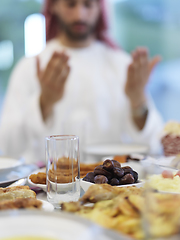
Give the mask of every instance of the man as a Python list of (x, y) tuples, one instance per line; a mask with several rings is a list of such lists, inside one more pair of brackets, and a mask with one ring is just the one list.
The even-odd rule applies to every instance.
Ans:
[(44, 12), (46, 17), (47, 35), (47, 45), (43, 52), (35, 58), (22, 59), (12, 74), (5, 102), (0, 133), (0, 147), (5, 154), (17, 157), (24, 156), (27, 161), (44, 160), (44, 136), (54, 134), (76, 134), (80, 136), (81, 149), (84, 143), (88, 144), (109, 143), (118, 143), (124, 141), (149, 144), (152, 151), (157, 151), (159, 146), (157, 136), (162, 125), (162, 121), (151, 100), (146, 97), (145, 89), (151, 69), (159, 62), (159, 56), (149, 60), (146, 48), (140, 48), (134, 51), (131, 59), (129, 55), (119, 49), (105, 36), (106, 24), (105, 20), (103, 0), (46, 0)]

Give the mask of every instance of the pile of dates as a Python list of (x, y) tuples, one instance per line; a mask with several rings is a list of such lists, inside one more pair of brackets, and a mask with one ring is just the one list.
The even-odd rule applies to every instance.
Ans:
[(95, 167), (94, 172), (90, 172), (86, 174), (86, 176), (82, 179), (85, 181), (92, 182), (90, 183), (102, 184), (107, 183), (113, 186), (119, 185), (132, 184), (138, 182), (138, 173), (136, 172), (130, 167), (129, 166), (121, 167), (121, 165), (118, 161), (114, 160), (110, 160), (108, 159), (103, 162), (103, 165), (98, 165), (100, 166)]

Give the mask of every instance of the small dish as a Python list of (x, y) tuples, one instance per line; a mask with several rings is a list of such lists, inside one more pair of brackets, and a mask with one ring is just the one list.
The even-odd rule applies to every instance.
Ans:
[[(49, 181), (51, 185), (53, 190), (56, 190), (57, 187), (57, 190), (63, 191), (67, 191), (72, 189), (72, 186), (74, 186), (76, 182), (66, 183), (58, 183), (57, 182), (57, 186), (56, 183), (55, 183), (51, 181)], [(77, 182), (77, 177), (76, 180)]]
[(46, 172), (46, 168), (40, 168), (42, 169), (38, 169), (31, 173), (28, 177), (28, 181), (29, 185), (33, 187), (40, 188), (44, 191), (46, 192), (47, 190), (47, 185), (45, 184), (37, 184), (32, 182), (30, 178), (31, 175), (33, 174), (37, 174), (39, 172)]
[(34, 164), (22, 164), (21, 166), (15, 167), (9, 171), (1, 171), (0, 174), (0, 187), (6, 187), (12, 183), (22, 178), (24, 178), (28, 177), (29, 174), (36, 170), (37, 170), (37, 166)]
[[(94, 184), (94, 183), (89, 182), (85, 181), (82, 179), (80, 179), (80, 185), (85, 192), (87, 191), (90, 186)], [(144, 182), (140, 180), (136, 183), (123, 185), (119, 185), (115, 187), (124, 187), (135, 186), (139, 188), (143, 186), (144, 184)]]
[[(43, 191), (47, 192), (47, 185), (45, 184), (37, 184), (32, 182), (30, 178), (30, 175), (35, 174), (37, 174), (39, 172), (46, 172), (46, 168), (41, 168), (43, 169), (38, 169), (32, 173), (28, 176), (28, 182), (30, 185), (30, 186), (34, 187), (38, 188), (37, 187), (42, 189)], [(73, 184), (74, 186), (75, 182), (71, 183), (60, 183), (62, 184), (58, 183), (57, 186), (57, 190), (63, 190), (65, 191), (66, 189), (66, 192), (69, 188), (69, 191), (72, 187), (72, 183)], [(56, 184), (54, 182), (50, 181), (49, 181), (51, 185), (51, 186), (53, 189), (54, 191), (56, 188)], [(76, 181), (78, 181), (77, 179), (76, 177)]]
[(13, 170), (15, 168), (23, 164), (24, 163), (20, 160), (15, 159), (7, 157), (0, 157), (0, 174), (2, 171), (2, 173)]

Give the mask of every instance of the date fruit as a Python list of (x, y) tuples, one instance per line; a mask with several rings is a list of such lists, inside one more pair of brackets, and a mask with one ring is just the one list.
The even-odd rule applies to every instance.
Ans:
[(138, 173), (136, 171), (132, 171), (132, 174), (134, 178), (135, 182), (135, 184), (138, 180)]
[(127, 166), (121, 168), (124, 170), (124, 175), (128, 174), (126, 173), (131, 173), (132, 174), (133, 169), (131, 167)]
[(116, 178), (117, 177), (118, 179), (124, 176), (124, 170), (121, 168), (116, 168), (118, 167), (114, 168), (113, 172)]
[(94, 172), (90, 172), (86, 174), (86, 176), (82, 179), (85, 181), (86, 181), (94, 183)]
[(107, 171), (107, 170), (104, 169), (102, 165), (98, 165), (100, 166), (95, 167), (94, 172), (95, 177), (97, 175), (103, 175), (107, 177), (109, 179), (113, 178), (112, 177), (112, 173)]
[(108, 171), (112, 171), (114, 167), (114, 165), (112, 161), (108, 159), (104, 161), (103, 164), (103, 168)]
[(119, 181), (117, 178), (112, 178), (110, 181), (110, 185), (115, 186), (119, 185), (120, 182)]
[(106, 176), (102, 175), (97, 175), (96, 177), (95, 175), (94, 182), (97, 184), (103, 184), (108, 183), (108, 178)]
[(135, 182), (134, 178), (132, 174), (127, 173), (127, 174), (120, 179), (120, 184), (124, 185), (125, 184), (133, 184)]
[(117, 161), (115, 160), (111, 160), (113, 163), (114, 167), (119, 168), (121, 168), (121, 164)]

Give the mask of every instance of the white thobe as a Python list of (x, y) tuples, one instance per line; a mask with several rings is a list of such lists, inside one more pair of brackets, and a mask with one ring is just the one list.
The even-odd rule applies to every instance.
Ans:
[(80, 49), (67, 48), (63, 46), (56, 40), (51, 40), (46, 46), (39, 56), (41, 68), (43, 71), (54, 51), (60, 51), (65, 50), (67, 54), (70, 58), (69, 63), (71, 70), (65, 86), (65, 91), (62, 99), (54, 105), (53, 112), (46, 122), (43, 121), (39, 101), (41, 89), (36, 72), (36, 61), (35, 57), (27, 58), (23, 58), (16, 66), (11, 76), (4, 104), (0, 126), (0, 148), (3, 154), (17, 158), (24, 157), (27, 162), (35, 162), (41, 160), (45, 160), (45, 137), (54, 134), (79, 134), (81, 146), (92, 144), (107, 143), (111, 144), (124, 142), (141, 143), (149, 145), (151, 152), (158, 153), (160, 145), (158, 135), (162, 127), (162, 120), (152, 101), (148, 98), (148, 115), (146, 123), (143, 130), (139, 131), (134, 124), (131, 115), (130, 105), (124, 90), (127, 74), (127, 68), (131, 61), (131, 57), (122, 50), (115, 50), (98, 41), (88, 47)]

